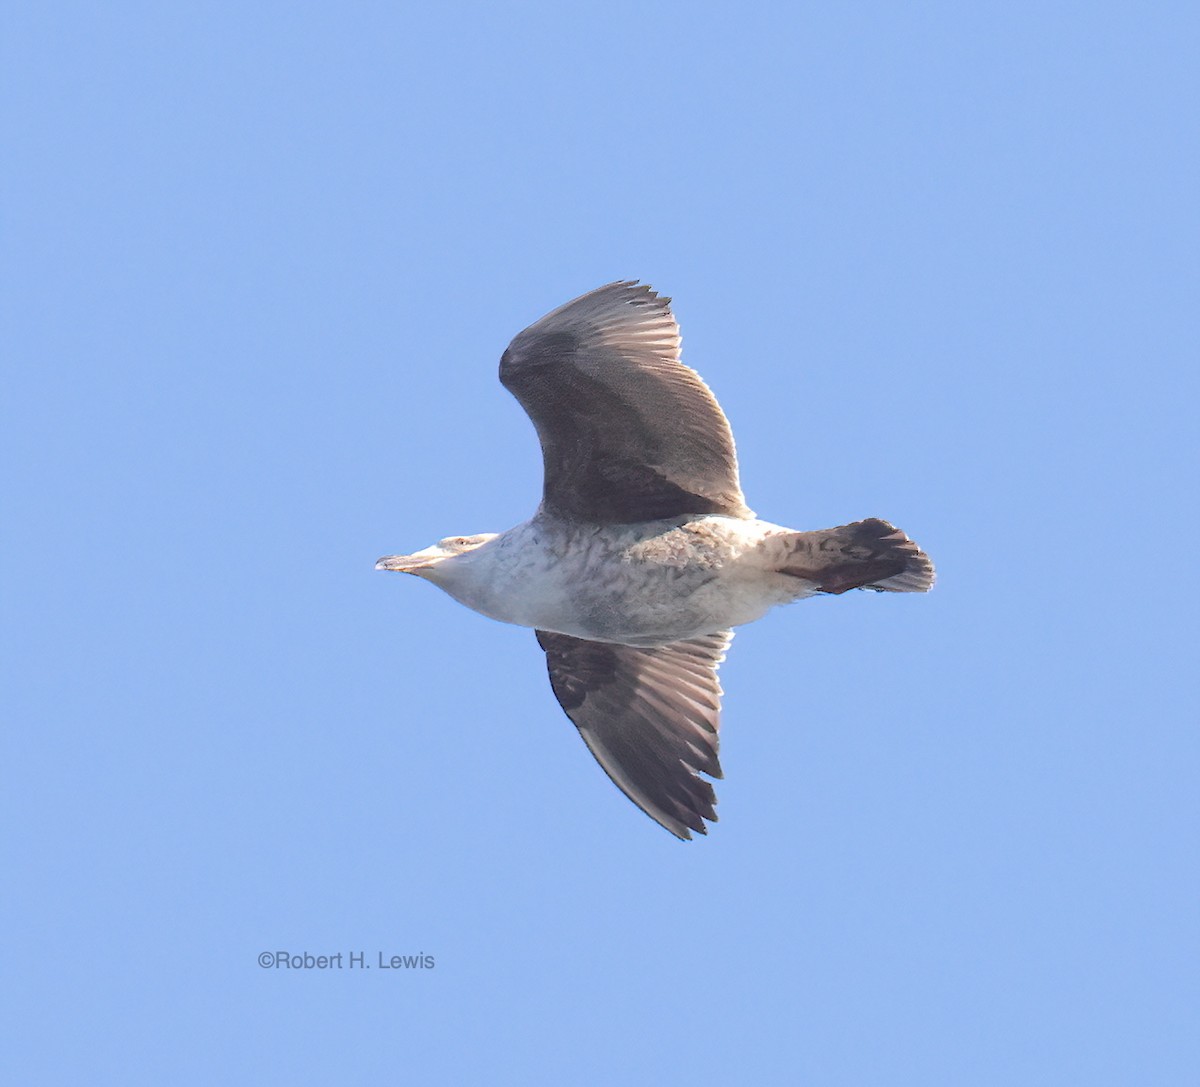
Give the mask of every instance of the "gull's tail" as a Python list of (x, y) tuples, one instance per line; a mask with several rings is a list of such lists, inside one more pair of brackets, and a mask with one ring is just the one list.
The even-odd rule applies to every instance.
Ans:
[(785, 557), (777, 568), (778, 572), (812, 583), (817, 592), (839, 594), (855, 588), (894, 592), (926, 592), (932, 587), (935, 577), (933, 564), (925, 553), (899, 529), (880, 519), (873, 518), (826, 530), (790, 533), (780, 541), (785, 547)]

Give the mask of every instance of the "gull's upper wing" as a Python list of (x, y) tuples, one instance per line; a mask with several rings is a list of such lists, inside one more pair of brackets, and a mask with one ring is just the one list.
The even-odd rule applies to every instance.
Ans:
[(680, 335), (667, 299), (634, 282), (618, 282), (599, 288), (551, 312), (514, 338), (501, 359), (500, 380), (527, 410), (538, 432), (544, 455), (544, 510), (568, 519), (596, 523), (633, 523), (669, 518), (681, 514), (719, 514), (752, 518), (741, 493), (733, 438), (727, 420), (709, 389), (695, 372), (680, 362)]
[(690, 839), (689, 829), (706, 834), (705, 820), (716, 821), (714, 789), (697, 771), (719, 779), (722, 775), (718, 759), (718, 733), (721, 690), (716, 672), (734, 635), (729, 630), (650, 649), (596, 642), (539, 630), (536, 638), (545, 651), (553, 691), (591, 751), (615, 784), (650, 817), (681, 839)]

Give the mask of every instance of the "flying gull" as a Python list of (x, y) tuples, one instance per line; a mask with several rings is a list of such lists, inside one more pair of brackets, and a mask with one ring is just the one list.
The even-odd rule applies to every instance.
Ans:
[(532, 628), (546, 656), (553, 693), (599, 763), (617, 786), (649, 816), (682, 840), (716, 820), (714, 788), (704, 776), (719, 779), (718, 734), (721, 689), (716, 675), (737, 626), (754, 621), (776, 605), (819, 594), (840, 594), (855, 588), (894, 592), (925, 592), (934, 584), (933, 563), (901, 530), (877, 518), (819, 531), (796, 531), (757, 519), (743, 500), (731, 427), (700, 375), (680, 363), (680, 334), (668, 302), (647, 286), (628, 281), (608, 284), (559, 307), (519, 334), (501, 357), (499, 379), (527, 411), (537, 430), (544, 457), (543, 499), (532, 519), (505, 532), (449, 537), (414, 554), (383, 557), (375, 568), (413, 574), (432, 582), (466, 606), (496, 620)]

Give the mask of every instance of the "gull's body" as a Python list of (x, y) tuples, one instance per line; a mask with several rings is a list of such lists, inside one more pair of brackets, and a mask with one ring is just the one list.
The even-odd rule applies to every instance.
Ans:
[(772, 607), (811, 595), (865, 588), (887, 591), (925, 591), (933, 585), (933, 564), (903, 533), (877, 518), (817, 532), (799, 532), (757, 519), (742, 498), (732, 435), (717, 402), (698, 376), (679, 361), (679, 334), (666, 300), (633, 283), (615, 283), (560, 307), (515, 338), (501, 361), (501, 380), (526, 408), (539, 432), (545, 461), (544, 499), (532, 519), (504, 533), (448, 538), (420, 552), (381, 559), (377, 567), (421, 575), (470, 608), (497, 620), (533, 628), (547, 656), (553, 691), (610, 777), (649, 815), (680, 838), (716, 819), (712, 786), (696, 772), (721, 777), (717, 754), (720, 688), (715, 675), (736, 626), (756, 620)]
[(542, 514), (463, 553), (456, 563), (438, 564), (425, 576), (466, 606), (499, 621), (586, 639), (647, 647), (657, 646), (748, 623), (762, 617), (770, 607), (817, 591), (801, 581), (773, 571), (772, 558), (789, 530), (765, 522), (711, 515), (694, 519), (686, 517), (600, 529)]

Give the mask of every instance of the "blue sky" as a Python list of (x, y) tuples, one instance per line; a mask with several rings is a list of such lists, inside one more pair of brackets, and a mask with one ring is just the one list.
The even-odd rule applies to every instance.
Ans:
[[(1173, 4), (516, 5), (17, 5), (3, 29), (4, 686), (7, 1057), (20, 1083), (445, 1083), (1190, 1084), (1200, 983), (1194, 556), (1197, 244), (1195, 9)], [(495, 378), (510, 336), (560, 302), (615, 278), (641, 278), (675, 299), (685, 349), (732, 419), (748, 500), (765, 518), (808, 529), (879, 515), (904, 527), (937, 561), (940, 583), (929, 597), (852, 595), (782, 609), (739, 634), (726, 666), (720, 822), (706, 840), (675, 842), (611, 787), (553, 700), (532, 633), (475, 617), (427, 585), (371, 570), (378, 555), (523, 521), (538, 501), (541, 461), (531, 425)], [(280, 971), (256, 963), (274, 951), (435, 956), (433, 969)]]

